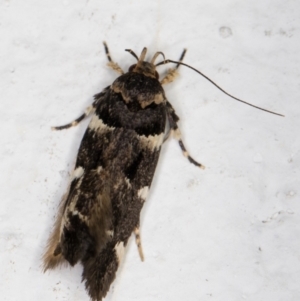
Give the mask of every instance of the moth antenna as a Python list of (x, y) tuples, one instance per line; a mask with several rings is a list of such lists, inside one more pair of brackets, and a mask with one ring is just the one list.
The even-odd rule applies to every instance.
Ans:
[(109, 61), (109, 62), (113, 62), (112, 61), (108, 47), (106, 42), (104, 40), (103, 43), (105, 50), (106, 55)]
[(238, 98), (230, 94), (223, 89), (208, 77), (198, 70), (193, 67), (182, 62), (176, 61), (174, 61), (169, 59), (158, 63), (158, 64), (154, 65), (157, 67), (168, 63), (174, 63), (178, 65), (182, 65), (187, 67), (193, 70), (199, 74), (211, 83), (225, 94), (234, 99), (240, 102), (255, 108), (269, 113), (283, 117), (284, 117), (284, 115), (268, 110), (254, 105)]
[(165, 56), (163, 52), (156, 52), (152, 59), (150, 63), (153, 64), (154, 64), (155, 61), (159, 55), (162, 55), (165, 62)]
[(124, 50), (128, 52), (138, 60), (139, 60), (138, 56), (130, 49), (126, 49)]
[(138, 57), (138, 61), (136, 65), (136, 68), (139, 68), (142, 64), (144, 62), (147, 51), (147, 49), (148, 48), (144, 47), (141, 53), (139, 59)]
[(182, 53), (176, 66), (175, 69), (178, 69), (179, 68), (180, 64), (183, 60), (187, 51), (187, 50), (185, 47)]
[(139, 63), (143, 62), (145, 58), (147, 52), (147, 48), (145, 47), (144, 47), (139, 58), (138, 59)]

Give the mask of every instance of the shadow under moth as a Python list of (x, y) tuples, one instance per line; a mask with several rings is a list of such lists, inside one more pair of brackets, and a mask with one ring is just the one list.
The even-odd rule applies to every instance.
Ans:
[[(187, 151), (183, 143), (177, 123), (179, 119), (170, 103), (167, 99), (162, 85), (172, 82), (176, 77), (178, 66), (183, 65), (192, 69), (204, 77), (226, 94), (237, 100), (258, 108), (227, 93), (201, 72), (182, 62), (186, 51), (185, 49), (178, 61), (166, 60), (162, 52), (156, 52), (150, 62), (144, 61), (148, 49), (144, 48), (139, 57), (131, 50), (126, 50), (136, 58), (137, 62), (129, 68), (128, 72), (124, 73), (117, 63), (112, 61), (107, 45), (103, 43), (110, 67), (121, 74), (112, 84), (94, 96), (94, 101), (79, 118), (68, 124), (52, 128), (56, 130), (66, 129), (76, 125), (85, 118), (92, 115), (91, 120), (82, 140), (79, 149), (75, 167), (68, 190), (61, 203), (53, 231), (50, 236), (44, 258), (44, 271), (54, 268), (67, 262), (72, 266), (79, 262), (83, 265), (82, 279), (90, 297), (94, 301), (100, 301), (105, 297), (114, 279), (130, 236), (134, 232), (141, 261), (143, 256), (139, 233), (140, 213), (150, 188), (162, 145), (171, 134), (176, 138), (185, 157), (193, 164), (201, 168), (205, 167), (193, 159)], [(169, 70), (161, 81), (155, 68), (168, 63), (175, 63), (176, 67)], [(159, 63), (155, 64), (156, 58), (161, 55), (164, 59)]]

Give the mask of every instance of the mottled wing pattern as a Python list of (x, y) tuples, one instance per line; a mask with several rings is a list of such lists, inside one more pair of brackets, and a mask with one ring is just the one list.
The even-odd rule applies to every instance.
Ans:
[(57, 233), (52, 235), (52, 240), (57, 240), (57, 245), (48, 249), (49, 261), (45, 257), (46, 268), (52, 268), (66, 259), (72, 266), (80, 260), (84, 267), (83, 276), (88, 292), (93, 300), (101, 300), (106, 294), (114, 278), (127, 242), (134, 229), (139, 226), (139, 215), (151, 184), (163, 140), (166, 120), (166, 110), (165, 103), (151, 103), (141, 110), (140, 102), (136, 99), (134, 87), (142, 80), (147, 90), (152, 91), (154, 96), (158, 92), (150, 86), (156, 84), (155, 88), (163, 90), (157, 81), (148, 78), (141, 74), (131, 74), (130, 78), (125, 74), (117, 79), (114, 85), (95, 96), (97, 103), (96, 111), (83, 138), (79, 151), (73, 177), (68, 194), (63, 205), (56, 227)]

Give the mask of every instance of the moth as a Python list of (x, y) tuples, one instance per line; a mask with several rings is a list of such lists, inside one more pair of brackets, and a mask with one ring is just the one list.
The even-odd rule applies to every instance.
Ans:
[[(184, 49), (179, 61), (165, 60), (163, 52), (156, 52), (150, 62), (145, 61), (147, 48), (143, 49), (139, 57), (130, 49), (126, 50), (136, 58), (137, 62), (130, 67), (128, 72), (124, 73), (118, 64), (112, 60), (107, 46), (104, 41), (104, 46), (108, 61), (108, 65), (120, 75), (113, 83), (94, 96), (94, 101), (79, 118), (68, 124), (53, 128), (58, 131), (75, 126), (88, 116), (93, 115), (80, 145), (73, 175), (68, 190), (61, 203), (53, 231), (50, 236), (44, 258), (44, 271), (55, 268), (65, 263), (73, 266), (79, 262), (83, 265), (82, 279), (90, 297), (94, 301), (100, 301), (105, 297), (114, 279), (130, 236), (134, 233), (140, 257), (144, 259), (140, 237), (140, 212), (146, 199), (152, 181), (162, 145), (171, 134), (176, 138), (184, 155), (191, 163), (200, 168), (205, 167), (190, 156), (185, 147), (177, 123), (179, 118), (166, 96), (162, 85), (172, 82), (176, 77), (178, 66), (184, 65), (194, 70), (206, 78), (225, 93), (239, 101), (243, 101), (234, 97), (226, 92), (199, 71), (182, 62), (186, 52)], [(175, 68), (169, 70), (161, 81), (155, 68), (168, 63), (173, 63), (177, 64)], [(155, 64), (156, 58), (161, 55), (164, 59), (159, 63)]]

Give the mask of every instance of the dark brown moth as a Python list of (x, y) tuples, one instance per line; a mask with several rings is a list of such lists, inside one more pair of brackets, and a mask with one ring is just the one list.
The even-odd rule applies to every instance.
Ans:
[[(140, 256), (143, 261), (143, 254), (139, 235), (140, 212), (146, 199), (154, 174), (162, 144), (168, 138), (170, 133), (178, 140), (180, 148), (189, 161), (200, 168), (205, 168), (190, 156), (183, 143), (177, 123), (179, 119), (170, 103), (167, 99), (162, 85), (173, 81), (176, 76), (176, 71), (180, 65), (184, 65), (199, 73), (210, 81), (225, 93), (239, 101), (243, 101), (232, 96), (223, 90), (199, 71), (183, 63), (184, 51), (179, 61), (165, 60), (155, 65), (156, 58), (164, 53), (157, 52), (150, 62), (144, 61), (148, 49), (144, 48), (139, 57), (131, 50), (127, 50), (137, 59), (137, 63), (131, 66), (128, 72), (124, 73), (117, 63), (112, 60), (105, 42), (105, 50), (109, 61), (108, 65), (121, 74), (112, 84), (94, 96), (95, 101), (87, 108), (85, 113), (69, 124), (53, 128), (57, 130), (66, 129), (76, 125), (86, 117), (92, 115), (91, 120), (82, 140), (69, 188), (61, 204), (54, 229), (49, 239), (48, 246), (44, 256), (44, 270), (52, 269), (66, 262), (72, 266), (79, 262), (83, 265), (83, 271), (82, 278), (91, 299), (99, 301), (105, 297), (114, 279), (130, 236), (134, 232)], [(177, 64), (175, 68), (169, 70), (164, 78), (160, 81), (156, 67), (167, 63), (173, 63)], [(169, 130), (166, 134), (167, 123)]]

